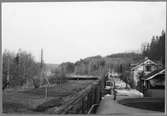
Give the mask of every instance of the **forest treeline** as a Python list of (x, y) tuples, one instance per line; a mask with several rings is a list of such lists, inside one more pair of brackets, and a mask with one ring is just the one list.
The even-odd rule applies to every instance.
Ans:
[(3, 87), (7, 84), (11, 86), (9, 87), (23, 86), (26, 82), (27, 81), (32, 80), (32, 81), (35, 87), (37, 83), (36, 80), (37, 76), (40, 76), (41, 69), (40, 68), (40, 63), (35, 62), (35, 61), (31, 53), (27, 53), (26, 51), (22, 51), (20, 48), (19, 51), (17, 53), (11, 52), (7, 50), (6, 49), (3, 53)]
[(149, 58), (153, 60), (158, 61), (163, 65), (165, 65), (165, 31), (163, 31), (162, 30), (161, 35), (158, 36), (158, 35), (152, 37), (152, 38), (151, 42), (146, 43), (142, 45), (142, 54), (143, 56), (147, 56)]
[(119, 53), (119, 55), (117, 54), (112, 55), (104, 57), (100, 56), (101, 55), (85, 58), (86, 59), (81, 59), (78, 61), (74, 63), (68, 62), (60, 64), (59, 67), (60, 68), (66, 73), (71, 73), (81, 75), (103, 75), (109, 71), (121, 72), (128, 69), (130, 64), (135, 63), (142, 59), (142, 55), (135, 53)]
[[(165, 33), (163, 30), (160, 36), (153, 36), (151, 42), (141, 45), (142, 50), (141, 53), (130, 52), (128, 53), (121, 53), (113, 54), (103, 57), (99, 55), (85, 58), (81, 59), (74, 63), (70, 62), (65, 62), (59, 65), (58, 65), (56, 69), (51, 72), (55, 74), (51, 77), (51, 81), (55, 81), (55, 78), (60, 82), (65, 79), (65, 75), (71, 74), (78, 75), (94, 75), (103, 76), (109, 71), (113, 71), (117, 72), (121, 74), (121, 79), (125, 81), (130, 84), (134, 84), (132, 79), (126, 77), (129, 77), (130, 72), (131, 64), (135, 64), (139, 62), (145, 58), (145, 57), (149, 57), (150, 59), (160, 63), (163, 65), (165, 64)], [(11, 52), (7, 50), (6, 49), (3, 53), (3, 87), (9, 80), (10, 84), (9, 83), (10, 87), (21, 86), (22, 86), (28, 82), (26, 81), (31, 81), (33, 87), (38, 87), (43, 83), (43, 79), (39, 78), (41, 77), (41, 63), (35, 61), (34, 58), (31, 53), (28, 53), (25, 51), (20, 50), (16, 53)]]

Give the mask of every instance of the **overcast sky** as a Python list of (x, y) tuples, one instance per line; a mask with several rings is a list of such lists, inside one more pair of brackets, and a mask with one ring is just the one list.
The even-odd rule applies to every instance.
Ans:
[(160, 35), (162, 29), (166, 30), (166, 2), (77, 2), (55, 2), (53, 3), (2, 3), (2, 52), (5, 49), (16, 52), (20, 48), (27, 51), (32, 53), (32, 54), (38, 62), (40, 58), (40, 49), (43, 48), (44, 52), (44, 58), (45, 62), (50, 63), (59, 63), (69, 61), (74, 62), (78, 60), (89, 56), (100, 55), (104, 56), (114, 53), (124, 52), (128, 51), (139, 50), (143, 42), (150, 41), (153, 35)]

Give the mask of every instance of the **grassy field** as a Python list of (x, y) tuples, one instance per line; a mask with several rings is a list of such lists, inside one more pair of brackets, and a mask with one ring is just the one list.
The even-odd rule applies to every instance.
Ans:
[(49, 87), (48, 90), (48, 95), (46, 99), (45, 94), (45, 88), (32, 89), (22, 90), (4, 90), (3, 93), (3, 112), (6, 113), (32, 113), (43, 112), (49, 108), (52, 107), (58, 107), (65, 104), (67, 102), (80, 91), (86, 87), (94, 81), (88, 80), (83, 80), (85, 81), (80, 80), (74, 81), (76, 80), (71, 80), (61, 85), (54, 85), (53, 87)]
[(165, 99), (163, 98), (150, 98), (145, 97), (143, 98), (136, 98), (124, 99), (119, 101), (120, 104), (125, 105), (131, 107), (142, 109), (155, 111), (164, 112), (165, 110)]

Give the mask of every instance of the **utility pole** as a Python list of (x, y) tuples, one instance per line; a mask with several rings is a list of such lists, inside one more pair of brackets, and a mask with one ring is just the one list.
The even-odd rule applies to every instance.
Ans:
[(42, 71), (43, 68), (43, 49), (41, 49), (41, 64), (40, 65)]
[[(21, 76), (20, 73), (20, 54), (21, 50), (19, 48), (16, 55), (16, 60), (17, 72), (17, 78), (21, 79), (20, 78)], [(19, 84), (20, 86), (20, 81)]]
[[(41, 62), (40, 66), (41, 70), (41, 75), (40, 80), (43, 79), (44, 79), (44, 73), (43, 60), (43, 49), (41, 49)], [(45, 98), (47, 98), (47, 87), (45, 85)]]
[[(8, 57), (7, 64), (7, 83), (9, 83), (10, 79), (10, 75), (9, 77), (10, 72), (9, 59)], [(8, 88), (8, 85), (7, 86)]]
[(47, 81), (47, 85), (45, 87), (45, 98), (47, 98), (48, 94), (48, 88), (50, 84), (48, 78), (45, 76), (44, 71), (44, 66), (43, 53), (43, 49), (41, 49), (41, 78), (46, 80)]

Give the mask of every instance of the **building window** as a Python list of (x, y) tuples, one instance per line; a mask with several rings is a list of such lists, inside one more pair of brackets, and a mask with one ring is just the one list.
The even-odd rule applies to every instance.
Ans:
[(149, 65), (147, 66), (146, 67), (146, 71), (151, 71), (151, 66)]

